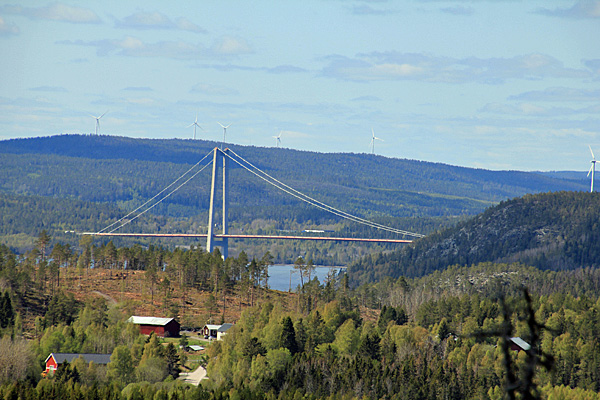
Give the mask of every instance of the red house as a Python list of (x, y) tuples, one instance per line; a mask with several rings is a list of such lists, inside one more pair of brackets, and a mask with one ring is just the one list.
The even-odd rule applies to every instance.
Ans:
[(132, 316), (127, 321), (140, 326), (140, 333), (150, 335), (153, 331), (157, 336), (166, 337), (179, 337), (180, 325), (175, 319), (171, 318), (146, 317), (140, 316)]
[(46, 369), (44, 372), (44, 376), (50, 372), (54, 373), (60, 364), (63, 364), (66, 360), (66, 362), (71, 363), (78, 358), (81, 357), (88, 363), (93, 362), (100, 365), (107, 365), (110, 361), (111, 354), (101, 354), (67, 353), (51, 353), (47, 358), (45, 362), (46, 364)]

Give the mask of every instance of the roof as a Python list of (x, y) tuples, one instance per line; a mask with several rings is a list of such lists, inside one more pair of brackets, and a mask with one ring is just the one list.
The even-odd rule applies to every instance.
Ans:
[(96, 364), (100, 364), (104, 365), (109, 363), (110, 361), (111, 354), (100, 354), (78, 353), (51, 353), (47, 358), (45, 362), (52, 357), (53, 357), (57, 364), (61, 364), (66, 361), (70, 363), (81, 356), (86, 362), (93, 362)]
[(528, 351), (531, 347), (529, 344), (519, 337), (511, 337), (510, 340), (511, 341), (525, 351)]
[(149, 325), (164, 326), (175, 319), (172, 318), (147, 317), (141, 316), (132, 316), (126, 321), (139, 325)]
[(229, 323), (224, 323), (219, 327), (217, 331), (220, 332), (225, 332), (233, 326), (233, 324)]
[(217, 330), (222, 326), (220, 325), (210, 324), (206, 324), (208, 325), (204, 326), (210, 330)]
[(199, 351), (204, 349), (205, 348), (199, 345), (189, 345), (188, 348), (194, 351)]

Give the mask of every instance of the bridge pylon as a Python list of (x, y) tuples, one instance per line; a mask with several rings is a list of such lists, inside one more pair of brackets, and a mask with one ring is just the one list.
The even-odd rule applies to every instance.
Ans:
[(222, 168), (222, 235), (228, 235), (228, 219), (229, 197), (228, 189), (229, 183), (229, 170), (228, 166), (229, 162), (227, 155), (230, 149), (221, 150), (215, 146), (213, 151), (212, 180), (211, 184), (207, 240), (206, 251), (212, 253), (216, 245), (222, 247), (222, 256), (226, 259), (228, 256), (228, 238), (223, 237), (218, 240), (215, 236), (215, 222), (214, 218), (215, 212), (215, 206), (219, 169)]

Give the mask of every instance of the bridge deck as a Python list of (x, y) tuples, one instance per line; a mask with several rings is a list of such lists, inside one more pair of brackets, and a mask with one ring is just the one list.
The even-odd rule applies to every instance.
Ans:
[[(367, 242), (390, 243), (412, 243), (412, 240), (396, 239), (353, 238), (317, 236), (291, 236), (287, 235), (283, 236), (275, 235), (253, 235), (231, 234), (215, 234), (212, 236), (216, 239), (223, 239), (227, 238), (238, 239), (271, 239), (294, 240), (334, 241), (343, 242)], [(80, 235), (104, 236), (119, 237), (154, 237), (177, 238), (206, 238), (208, 234), (163, 234), (141, 233), (101, 233), (85, 232)]]

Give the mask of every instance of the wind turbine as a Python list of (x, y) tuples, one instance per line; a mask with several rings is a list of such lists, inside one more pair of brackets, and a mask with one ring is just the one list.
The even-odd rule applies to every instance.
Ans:
[(594, 184), (595, 170), (595, 166), (596, 162), (594, 154), (591, 148), (591, 146), (588, 146), (590, 150), (592, 157), (591, 164), (592, 164), (589, 171), (587, 175), (589, 177), (591, 172), (591, 188), (590, 192), (593, 192), (594, 190)]
[(100, 126), (100, 122), (99, 122), (102, 117), (109, 111), (107, 110), (106, 112), (99, 116), (95, 116), (90, 114), (94, 119), (95, 117), (96, 122), (95, 127), (95, 135), (98, 135), (99, 130)]
[(185, 128), (188, 128), (192, 126), (194, 126), (194, 134), (193, 138), (195, 141), (196, 137), (196, 127), (198, 127), (203, 130), (203, 128), (197, 123), (198, 117), (198, 113), (194, 122)]
[(280, 131), (279, 135), (275, 136), (271, 136), (276, 139), (276, 147), (280, 147), (279, 146), (281, 143), (281, 139), (282, 131)]
[(218, 123), (223, 129), (223, 143), (225, 143), (226, 135), (226, 129), (230, 126), (232, 125), (230, 124), (226, 126), (225, 126), (219, 122)]
[(385, 140), (375, 137), (375, 136), (373, 128), (372, 129), (372, 139), (370, 143), (371, 148), (372, 152), (373, 155), (374, 153), (374, 148), (375, 142), (376, 140), (383, 141)]

